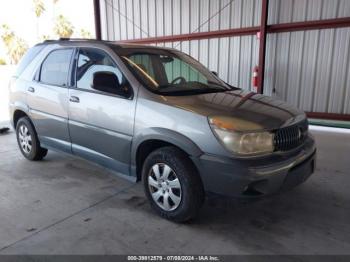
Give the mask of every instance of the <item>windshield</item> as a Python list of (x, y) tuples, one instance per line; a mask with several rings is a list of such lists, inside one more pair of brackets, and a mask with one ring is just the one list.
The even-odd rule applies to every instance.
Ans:
[(233, 88), (221, 80), (197, 61), (189, 56), (179, 51), (153, 48), (113, 48), (132, 72), (147, 88), (156, 93), (164, 95), (187, 95), (204, 93), (228, 91)]

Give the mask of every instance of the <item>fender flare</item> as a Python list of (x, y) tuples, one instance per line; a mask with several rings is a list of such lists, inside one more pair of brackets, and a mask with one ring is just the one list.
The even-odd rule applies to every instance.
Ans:
[(9, 104), (10, 110), (10, 117), (11, 121), (10, 122), (13, 128), (14, 128), (14, 115), (16, 111), (21, 111), (27, 115), (30, 119), (33, 122), (30, 115), (30, 111), (29, 106), (22, 102), (14, 102), (16, 103), (11, 103)]
[(141, 131), (135, 135), (132, 143), (131, 150), (131, 166), (136, 167), (136, 162), (137, 152), (140, 145), (144, 142), (151, 140), (158, 140), (173, 144), (178, 147), (189, 155), (194, 157), (198, 157), (203, 154), (202, 150), (191, 140), (187, 137), (179, 132), (164, 128), (148, 128)]

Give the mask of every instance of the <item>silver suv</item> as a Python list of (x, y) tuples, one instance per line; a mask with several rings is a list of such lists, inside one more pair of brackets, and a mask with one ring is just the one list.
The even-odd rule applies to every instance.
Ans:
[(132, 181), (143, 181), (145, 193), (153, 208), (163, 217), (176, 221), (187, 221), (197, 214), (207, 192), (231, 196), (260, 196), (293, 187), (307, 179), (314, 172), (316, 151), (313, 139), (308, 131), (308, 124), (305, 114), (292, 106), (267, 96), (245, 91), (227, 84), (190, 56), (173, 49), (115, 43), (103, 41), (61, 39), (56, 41), (46, 41), (31, 48), (22, 60), (10, 84), (10, 111), (13, 126), (16, 130), (19, 147), (24, 157), (30, 160), (42, 160), (50, 149), (56, 149), (79, 156), (97, 163)]

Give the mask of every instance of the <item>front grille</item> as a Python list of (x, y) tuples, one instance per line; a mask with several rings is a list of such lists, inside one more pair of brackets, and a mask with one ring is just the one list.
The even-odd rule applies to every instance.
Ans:
[(305, 140), (307, 135), (308, 127), (308, 123), (307, 119), (303, 120), (303, 121), (291, 126), (285, 127), (280, 129), (275, 132), (274, 141), (275, 152), (276, 151), (287, 151), (295, 148), (301, 145)]

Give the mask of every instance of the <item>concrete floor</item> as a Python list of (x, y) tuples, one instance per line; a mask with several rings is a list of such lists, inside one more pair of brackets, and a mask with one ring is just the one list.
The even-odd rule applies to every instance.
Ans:
[(350, 254), (350, 133), (339, 133), (320, 130), (312, 130), (316, 137), (318, 145), (318, 164), (316, 172), (306, 183), (291, 191), (254, 201), (232, 200), (220, 198), (212, 198), (206, 201), (199, 218), (190, 224), (179, 225), (162, 219), (153, 213), (145, 198), (140, 184), (133, 184), (112, 175), (106, 170), (80, 159), (50, 151), (44, 162), (30, 162), (24, 159), (17, 148), (14, 132), (0, 136), (0, 254), (176, 254), (181, 253), (206, 254)]

